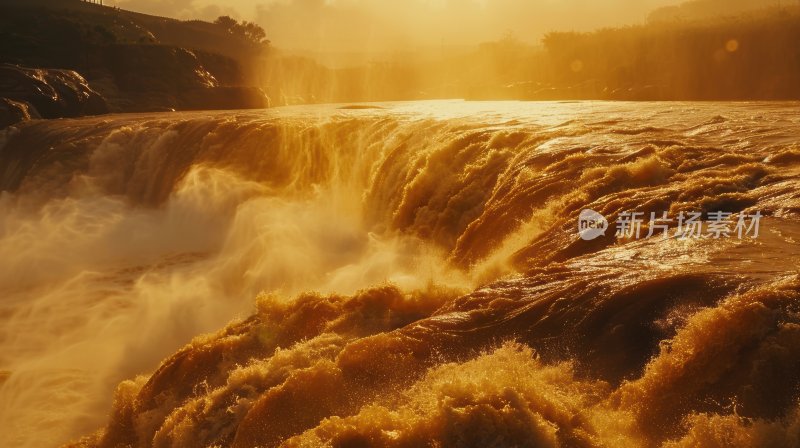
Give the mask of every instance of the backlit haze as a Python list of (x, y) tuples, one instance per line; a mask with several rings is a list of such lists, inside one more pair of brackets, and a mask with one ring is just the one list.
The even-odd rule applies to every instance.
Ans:
[(510, 33), (523, 41), (535, 43), (548, 31), (559, 30), (586, 31), (602, 27), (644, 22), (649, 12), (658, 7), (678, 3), (674, 0), (491, 0), (416, 0), (406, 1), (384, 0), (277, 0), (262, 1), (232, 0), (224, 2), (204, 0), (118, 0), (109, 2), (125, 9), (184, 19), (196, 18), (211, 20), (222, 14), (256, 22), (265, 28), (269, 37), (277, 47), (287, 50), (334, 53), (376, 53), (425, 47), (471, 46), (485, 41), (496, 40)]

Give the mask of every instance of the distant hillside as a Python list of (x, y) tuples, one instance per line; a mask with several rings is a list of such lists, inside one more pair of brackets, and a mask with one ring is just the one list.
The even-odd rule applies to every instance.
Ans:
[(675, 22), (652, 22), (648, 25), (598, 31), (593, 33), (553, 33), (546, 37), (545, 43), (553, 69), (551, 82), (560, 86), (575, 86), (576, 95), (604, 98), (686, 100), (761, 100), (800, 99), (800, 12), (800, 7), (786, 6), (782, 8), (771, 8), (715, 19)]
[(262, 50), (250, 42), (243, 36), (233, 34), (223, 27), (213, 23), (201, 21), (184, 21), (129, 11), (110, 6), (105, 6), (81, 0), (0, 0), (0, 8), (40, 8), (51, 11), (56, 11), (69, 17), (79, 17), (82, 22), (88, 25), (105, 27), (119, 39), (129, 42), (153, 38), (159, 43), (226, 54), (242, 54)]

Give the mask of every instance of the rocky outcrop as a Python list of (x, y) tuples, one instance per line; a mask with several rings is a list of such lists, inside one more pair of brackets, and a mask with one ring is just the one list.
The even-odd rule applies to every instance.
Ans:
[(55, 118), (102, 114), (108, 112), (108, 107), (103, 97), (91, 88), (86, 80), (77, 72), (70, 70), (28, 68), (12, 64), (0, 64), (0, 97), (19, 103), (26, 103), (34, 107), (42, 118)]
[(14, 124), (36, 118), (40, 118), (37, 111), (29, 103), (15, 101), (4, 98), (0, 98), (0, 130)]
[[(150, 16), (77, 1), (49, 0), (3, 1), (3, 12), (0, 16), (0, 37), (7, 44), (0, 46), (0, 67), (0, 96), (34, 105), (43, 118), (69, 117), (110, 112), (144, 112), (199, 109), (240, 109), (269, 107), (267, 97), (260, 88), (248, 87), (260, 82), (251, 74), (263, 47), (247, 41), (214, 24), (196, 21), (188, 22)], [(24, 67), (56, 67), (66, 70), (32, 69)]]

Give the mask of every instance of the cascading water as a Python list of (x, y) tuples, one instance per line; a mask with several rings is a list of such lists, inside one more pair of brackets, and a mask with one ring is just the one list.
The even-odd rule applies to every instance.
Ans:
[[(692, 446), (725, 439), (775, 447), (798, 442), (800, 366), (800, 226), (800, 150), (795, 142), (800, 123), (793, 104), (694, 104), (419, 102), (369, 108), (303, 107), (264, 111), (131, 115), (28, 123), (6, 130), (0, 141), (0, 397), (0, 446), (54, 447), (86, 435), (77, 446), (421, 446), (432, 441), (444, 446)], [(758, 239), (616, 238), (613, 228), (592, 242), (578, 238), (577, 217), (587, 207), (611, 219), (627, 211), (680, 213), (690, 211), (764, 215)]]

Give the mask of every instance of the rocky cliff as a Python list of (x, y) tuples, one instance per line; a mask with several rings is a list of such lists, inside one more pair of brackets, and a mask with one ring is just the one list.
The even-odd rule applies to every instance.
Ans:
[[(21, 104), (28, 110), (36, 110), (28, 116), (46, 118), (69, 117), (115, 112), (137, 112), (200, 109), (236, 109), (269, 107), (269, 100), (261, 89), (254, 86), (252, 60), (265, 49), (230, 33), (215, 24), (200, 22), (186, 22), (149, 16), (74, 0), (32, 0), (24, 2), (0, 0), (0, 38), (5, 44), (0, 49), (0, 97)], [(13, 103), (3, 102), (4, 122), (24, 115)]]

